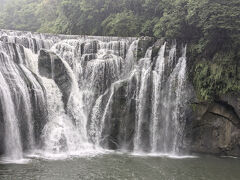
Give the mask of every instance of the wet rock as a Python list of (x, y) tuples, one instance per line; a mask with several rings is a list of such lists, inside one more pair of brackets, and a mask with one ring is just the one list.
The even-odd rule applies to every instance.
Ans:
[[(30, 83), (29, 90), (31, 101), (33, 112), (33, 116), (34, 122), (33, 126), (34, 130), (35, 141), (37, 145), (41, 146), (42, 144), (41, 139), (41, 135), (44, 127), (48, 120), (48, 116), (47, 103), (46, 91), (41, 81), (37, 76), (33, 74), (41, 87), (41, 89), (38, 89), (36, 92), (36, 89), (32, 88), (34, 87), (30, 80), (29, 79)], [(42, 91), (44, 95), (44, 97), (39, 96), (38, 92), (37, 91)]]
[(116, 150), (117, 149), (125, 149), (129, 150), (133, 149), (133, 145), (135, 129), (136, 98), (135, 95), (136, 95), (137, 81), (135, 77), (131, 78), (133, 79), (123, 81), (114, 85), (114, 92), (109, 115), (105, 120), (104, 130), (102, 135), (104, 140), (102, 141), (101, 145), (104, 147)]
[(66, 108), (71, 91), (72, 84), (72, 80), (68, 71), (66, 67), (60, 57), (58, 57), (55, 53), (45, 50), (41, 50), (39, 54), (38, 61), (39, 71), (40, 75), (50, 79), (53, 79), (56, 83), (61, 91), (63, 95), (63, 101)]

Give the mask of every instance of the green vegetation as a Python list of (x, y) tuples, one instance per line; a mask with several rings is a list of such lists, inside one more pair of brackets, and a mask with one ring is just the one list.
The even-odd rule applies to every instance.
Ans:
[(8, 29), (70, 34), (100, 35), (123, 36), (153, 36), (159, 38), (175, 39), (184, 43), (188, 43), (188, 55), (191, 66), (193, 76), (192, 80), (198, 92), (199, 98), (204, 99), (213, 99), (220, 94), (232, 91), (239, 91), (240, 33), (240, 0), (6, 0), (0, 0), (0, 28)]
[(229, 92), (238, 91), (240, 92), (240, 79), (238, 79), (237, 71), (237, 66), (230, 61), (226, 61), (226, 62), (222, 61), (214, 62), (209, 62), (205, 61), (207, 62), (201, 62), (196, 65), (195, 72), (194, 80), (196, 88), (198, 91), (198, 95), (200, 99), (205, 100), (213, 100), (219, 96), (219, 95), (224, 94)]

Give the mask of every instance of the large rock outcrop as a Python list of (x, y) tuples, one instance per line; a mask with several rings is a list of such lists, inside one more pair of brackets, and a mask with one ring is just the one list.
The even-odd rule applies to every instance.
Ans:
[[(187, 134), (186, 132), (187, 140), (187, 146), (191, 152), (204, 153), (208, 153), (220, 155), (240, 156), (240, 118), (237, 112), (237, 106), (231, 106), (238, 104), (238, 95), (234, 98), (228, 96), (224, 96), (217, 101), (210, 103), (197, 103), (193, 104), (194, 113), (190, 121), (187, 122)], [(221, 101), (222, 98), (226, 101)]]

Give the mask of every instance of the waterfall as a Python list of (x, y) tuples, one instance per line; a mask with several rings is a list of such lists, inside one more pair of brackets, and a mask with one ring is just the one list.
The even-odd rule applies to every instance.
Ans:
[(21, 139), (20, 138), (19, 126), (17, 117), (16, 113), (14, 109), (14, 104), (10, 93), (10, 89), (1, 72), (0, 73), (0, 83), (1, 81), (0, 92), (1, 104), (4, 121), (5, 131), (4, 135), (5, 137), (5, 144), (6, 152), (5, 156), (9, 159), (12, 160), (21, 159), (23, 156)]
[(12, 93), (12, 97), (14, 102), (14, 105), (17, 110), (17, 116), (22, 120), (20, 124), (26, 129), (20, 134), (26, 139), (24, 140), (28, 142), (24, 148), (28, 149), (32, 149), (34, 146), (33, 130), (32, 113), (31, 103), (30, 96), (28, 90), (27, 84), (25, 83), (24, 78), (20, 69), (19, 66), (16, 66), (13, 61), (10, 60), (11, 55), (9, 56), (6, 54), (2, 54), (0, 61), (1, 67), (0, 66), (0, 71), (4, 74), (5, 78), (8, 78), (6, 80), (10, 87), (10, 92)]
[(44, 144), (44, 147), (45, 153), (56, 153), (54, 154), (66, 152), (69, 153), (77, 153), (81, 148), (82, 137), (81, 136), (73, 122), (65, 112), (64, 107), (62, 100), (62, 95), (58, 87), (54, 81), (50, 79), (44, 78), (42, 78), (43, 82), (44, 85), (47, 90), (48, 108), (49, 116), (49, 120), (45, 126), (43, 130), (42, 136)]
[(150, 81), (152, 67), (151, 58), (150, 60), (152, 53), (152, 48), (150, 47), (147, 51), (145, 56), (146, 57), (140, 60), (141, 71), (140, 88), (138, 98), (137, 117), (137, 121), (136, 132), (134, 141), (134, 151), (142, 151), (142, 142), (141, 142), (143, 138), (143, 124), (145, 120), (145, 113), (147, 104), (146, 103), (148, 97), (147, 97), (149, 81)]
[(165, 53), (166, 43), (164, 43), (159, 52), (158, 59), (157, 57), (155, 68), (153, 72), (153, 97), (152, 116), (152, 122), (151, 141), (152, 151), (154, 152), (156, 151), (158, 147), (159, 138), (159, 123), (162, 121), (158, 118), (160, 117), (159, 111), (160, 113), (159, 107), (160, 109), (161, 93), (161, 87), (162, 83), (164, 76), (163, 78), (165, 67)]
[(76, 126), (79, 132), (79, 134), (81, 138), (81, 144), (87, 144), (88, 140), (87, 135), (87, 118), (84, 111), (83, 96), (82, 92), (79, 89), (77, 80), (71, 68), (67, 63), (68, 62), (63, 61), (64, 64), (69, 73), (72, 80), (72, 87), (70, 96), (68, 101), (67, 106), (68, 111), (74, 119), (76, 124)]
[(184, 136), (185, 118), (186, 105), (188, 100), (186, 92), (187, 79), (186, 74), (186, 66), (187, 62), (185, 45), (180, 52), (176, 40), (171, 44), (167, 42), (145, 43), (148, 45), (143, 45), (146, 39), (108, 37), (52, 35), (24, 32), (0, 30), (0, 129), (5, 131), (0, 134), (0, 141), (5, 143), (0, 149), (0, 155), (11, 160), (17, 160), (25, 157), (30, 153), (46, 157), (79, 155), (91, 152), (96, 153), (103, 149), (110, 149), (150, 154), (180, 154)]
[[(171, 149), (171, 153), (178, 153), (179, 151), (179, 144), (181, 140), (183, 132), (184, 123), (185, 123), (183, 119), (185, 114), (181, 112), (181, 108), (184, 108), (186, 102), (187, 97), (186, 96), (186, 83), (186, 46), (185, 46), (182, 51), (182, 57), (179, 58), (178, 62), (171, 75), (170, 74), (169, 87), (168, 100), (171, 100), (171, 98), (175, 95), (174, 99), (170, 102), (168, 101), (167, 104), (173, 104), (173, 109), (171, 113), (170, 109), (169, 107), (168, 114), (172, 114), (172, 121), (171, 125), (173, 125), (173, 129), (169, 129), (168, 131), (172, 132), (173, 136), (172, 143), (172, 145), (170, 145)], [(165, 148), (165, 152), (167, 151)], [(167, 133), (166, 136), (168, 135)]]
[[(101, 95), (96, 101), (94, 106), (92, 110), (91, 122), (89, 128), (89, 135), (92, 141), (95, 145), (99, 147), (100, 145), (101, 138), (101, 134), (103, 127), (102, 127), (104, 122), (102, 122), (103, 118), (101, 118), (102, 116), (101, 112), (101, 108), (103, 101), (103, 95)], [(112, 92), (112, 94), (110, 96), (114, 94)]]
[[(44, 96), (42, 91), (41, 86), (37, 80), (32, 73), (26, 68), (27, 64), (24, 58), (24, 51), (25, 49), (20, 46), (12, 44), (5, 44), (0, 42), (0, 52), (1, 56), (0, 61), (1, 82), (1, 86), (5, 89), (2, 93), (1, 98), (2, 108), (3, 114), (2, 121), (4, 121), (5, 137), (5, 146), (4, 151), (7, 159), (13, 160), (17, 160), (23, 158), (23, 151), (32, 152), (35, 148), (35, 142), (39, 135), (36, 135), (37, 132), (33, 132), (38, 128), (38, 123), (35, 123), (34, 117), (37, 112), (33, 112), (34, 110), (32, 105), (36, 104), (41, 101), (44, 105)], [(41, 108), (38, 109), (41, 111)], [(7, 96), (7, 100), (5, 99)]]
[[(139, 60), (140, 72), (141, 75), (139, 85), (137, 111), (137, 121), (134, 139), (134, 152), (142, 152), (146, 151), (151, 153), (174, 154), (178, 154), (180, 150), (178, 150), (182, 140), (182, 136), (184, 125), (184, 109), (186, 101), (184, 99), (186, 95), (184, 89), (186, 81), (186, 47), (183, 48), (181, 57), (176, 61), (176, 43), (174, 43), (168, 52), (168, 56), (166, 50), (166, 43), (164, 43), (160, 49), (154, 65), (152, 65), (150, 57), (151, 57), (151, 49), (150, 47), (146, 53), (145, 58)], [(148, 97), (151, 90), (152, 96)], [(148, 84), (152, 79), (152, 85)], [(147, 113), (151, 112), (150, 117)], [(147, 107), (151, 106), (151, 110)]]
[(156, 73), (153, 77), (154, 85), (153, 112), (152, 135), (152, 147), (151, 152), (154, 153), (159, 153), (157, 152), (175, 154), (179, 153), (179, 141), (181, 141), (181, 131), (184, 126), (184, 122), (180, 123), (184, 115), (184, 111), (180, 114), (180, 108), (183, 104), (184, 84), (186, 80), (186, 48), (187, 47), (183, 48), (182, 56), (178, 59), (177, 64), (173, 67), (173, 62), (175, 58), (176, 50), (176, 45), (174, 44), (169, 52), (168, 58), (164, 58), (162, 54), (165, 44), (161, 49), (159, 54), (160, 54), (158, 59), (160, 66), (156, 66)]

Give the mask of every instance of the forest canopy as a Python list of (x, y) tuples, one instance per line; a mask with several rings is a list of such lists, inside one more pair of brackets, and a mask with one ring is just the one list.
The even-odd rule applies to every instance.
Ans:
[(43, 32), (71, 34), (100, 35), (129, 36), (149, 36), (173, 38), (178, 38), (187, 40), (198, 39), (205, 37), (215, 38), (220, 35), (224, 38), (234, 38), (239, 37), (240, 17), (240, 0), (150, 0), (0, 0), (0, 28), (18, 30), (25, 30)]

